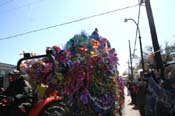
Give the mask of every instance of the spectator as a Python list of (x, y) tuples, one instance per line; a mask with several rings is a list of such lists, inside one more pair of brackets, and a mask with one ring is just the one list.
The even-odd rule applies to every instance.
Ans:
[(30, 85), (23, 77), (18, 70), (14, 70), (8, 73), (9, 85), (2, 94), (6, 96), (2, 101), (7, 101), (9, 105), (8, 105), (2, 109), (0, 107), (0, 115), (7, 116), (27, 116), (27, 112), (28, 112), (32, 104), (32, 89)]
[[(148, 81), (148, 88), (150, 95), (153, 95), (149, 97), (148, 98), (146, 102), (147, 103), (148, 103), (148, 105), (146, 105), (145, 109), (148, 111), (151, 109), (148, 109), (152, 107), (150, 107), (149, 107), (149, 103), (152, 106), (152, 105), (155, 106), (154, 110), (155, 110), (152, 115), (155, 116), (172, 116), (171, 113), (171, 101), (170, 96), (167, 91), (158, 84), (155, 81), (152, 76), (153, 75), (147, 74), (146, 74), (144, 78), (144, 79)], [(147, 112), (148, 116), (150, 116), (150, 112), (149, 115)], [(155, 101), (155, 103), (152, 102)], [(154, 95), (155, 97), (152, 96)], [(153, 99), (154, 98), (156, 99)]]
[(139, 109), (140, 114), (142, 115), (140, 116), (145, 116), (145, 108), (144, 110), (145, 102), (146, 91), (146, 87), (147, 83), (142, 79), (144, 78), (139, 78), (138, 85), (137, 101), (137, 105)]

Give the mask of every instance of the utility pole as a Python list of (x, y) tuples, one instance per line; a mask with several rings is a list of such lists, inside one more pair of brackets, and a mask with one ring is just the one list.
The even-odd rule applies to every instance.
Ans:
[(164, 71), (161, 55), (160, 53), (160, 49), (157, 36), (156, 30), (153, 17), (151, 6), (150, 4), (150, 0), (145, 0), (146, 11), (147, 13), (149, 23), (150, 29), (152, 40), (153, 47), (154, 49), (154, 54), (155, 52), (154, 58), (156, 65), (157, 69), (161, 69), (161, 76), (163, 79)]
[(130, 58), (130, 65), (131, 75), (131, 79), (133, 79), (133, 73), (132, 60), (131, 48), (130, 44), (130, 40), (128, 40), (129, 44), (129, 48)]

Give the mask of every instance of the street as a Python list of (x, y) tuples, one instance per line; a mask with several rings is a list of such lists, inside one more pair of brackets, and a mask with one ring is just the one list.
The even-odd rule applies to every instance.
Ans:
[(134, 105), (130, 105), (131, 100), (130, 96), (128, 96), (127, 88), (125, 86), (125, 91), (124, 89), (125, 93), (125, 103), (123, 111), (123, 116), (140, 116), (140, 114), (138, 110), (133, 109), (134, 107)]

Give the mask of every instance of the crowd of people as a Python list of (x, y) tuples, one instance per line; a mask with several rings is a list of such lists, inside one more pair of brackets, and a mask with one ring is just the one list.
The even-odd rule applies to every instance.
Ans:
[(164, 72), (164, 76), (162, 79), (160, 72), (160, 70), (147, 68), (144, 72), (145, 73), (141, 72), (139, 78), (135, 79), (129, 80), (127, 84), (128, 90), (130, 91), (130, 95), (132, 100), (131, 104), (133, 104), (135, 109), (138, 109), (141, 115), (142, 116), (175, 116), (175, 71), (175, 67), (171, 65), (167, 67), (165, 67)]
[(18, 70), (13, 70), (8, 73), (9, 86), (6, 89), (2, 88), (1, 89), (0, 95), (1, 99), (0, 112), (0, 116), (27, 116), (28, 113), (32, 105), (33, 99), (32, 87), (30, 86), (29, 82), (25, 80), (23, 76), (22, 76)]

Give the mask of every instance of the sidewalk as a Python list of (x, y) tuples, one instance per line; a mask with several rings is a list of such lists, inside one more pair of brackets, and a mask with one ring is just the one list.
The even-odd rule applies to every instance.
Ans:
[(127, 93), (127, 89), (126, 86), (124, 92), (125, 90), (125, 103), (123, 111), (123, 116), (140, 116), (140, 114), (138, 110), (135, 110), (133, 109), (134, 105), (130, 105), (131, 100), (130, 96), (126, 96), (129, 95)]

